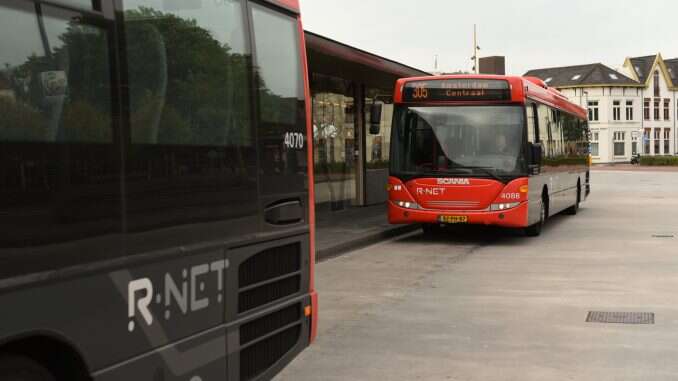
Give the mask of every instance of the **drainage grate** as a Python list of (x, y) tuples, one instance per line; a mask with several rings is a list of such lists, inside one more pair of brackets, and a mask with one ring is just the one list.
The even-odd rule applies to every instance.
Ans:
[(673, 234), (653, 234), (652, 237), (655, 238), (673, 238), (676, 236)]
[(654, 313), (640, 312), (612, 312), (591, 311), (587, 314), (586, 322), (603, 323), (630, 324), (654, 324)]

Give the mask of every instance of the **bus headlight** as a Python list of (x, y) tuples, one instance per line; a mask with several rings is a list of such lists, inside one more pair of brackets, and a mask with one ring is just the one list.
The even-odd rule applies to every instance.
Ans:
[(406, 201), (394, 201), (395, 204), (400, 207), (410, 209), (420, 209), (420, 207), (417, 203)]
[(501, 211), (514, 208), (518, 206), (519, 206), (520, 202), (516, 202), (512, 203), (505, 203), (491, 204), (490, 209), (492, 211)]

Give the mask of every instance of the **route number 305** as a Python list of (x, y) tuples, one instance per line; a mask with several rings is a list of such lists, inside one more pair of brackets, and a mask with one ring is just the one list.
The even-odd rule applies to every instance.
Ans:
[(415, 99), (424, 99), (428, 98), (428, 89), (424, 87), (414, 87), (412, 97)]
[(293, 149), (304, 149), (304, 144), (305, 138), (302, 133), (290, 132), (284, 133), (284, 144), (286, 148)]

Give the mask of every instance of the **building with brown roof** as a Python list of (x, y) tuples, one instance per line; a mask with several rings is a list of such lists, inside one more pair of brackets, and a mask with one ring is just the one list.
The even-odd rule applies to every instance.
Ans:
[(572, 66), (530, 70), (525, 74), (543, 79), (550, 86), (557, 88), (572, 100), (588, 108), (589, 120), (592, 136), (591, 153), (595, 162), (605, 163), (629, 161), (632, 155), (639, 153), (645, 155), (675, 155), (678, 150), (676, 142), (678, 98), (678, 59), (665, 60), (659, 54), (651, 56), (631, 57), (626, 59), (622, 68), (615, 70), (600, 63)]

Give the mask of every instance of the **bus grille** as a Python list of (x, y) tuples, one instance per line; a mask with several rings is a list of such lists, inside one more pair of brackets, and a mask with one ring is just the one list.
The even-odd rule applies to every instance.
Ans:
[(292, 295), (300, 291), (301, 287), (301, 247), (299, 243), (292, 244), (265, 250), (253, 256), (242, 263), (239, 268), (239, 279), (238, 312), (241, 313), (272, 302)]
[(480, 202), (476, 201), (430, 201), (422, 203), (422, 206), (429, 209), (445, 209), (449, 208), (460, 209), (470, 209), (468, 210), (477, 209), (480, 207)]
[(300, 304), (295, 304), (288, 307), (247, 323), (240, 327), (240, 344), (245, 345), (251, 342), (267, 335), (275, 331), (297, 322), (301, 319), (301, 308)]
[(301, 325), (295, 325), (279, 333), (252, 345), (241, 351), (240, 358), (240, 381), (247, 381), (256, 377), (271, 367), (295, 346), (299, 339), (301, 331)]

